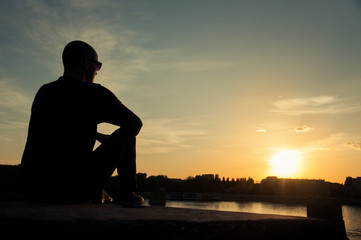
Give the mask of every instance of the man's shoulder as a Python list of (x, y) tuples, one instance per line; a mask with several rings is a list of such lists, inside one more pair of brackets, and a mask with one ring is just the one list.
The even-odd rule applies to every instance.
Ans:
[(50, 88), (55, 87), (59, 85), (62, 85), (63, 80), (62, 82), (61, 79), (62, 81), (62, 77), (61, 77), (57, 79), (47, 83), (43, 84), (40, 89), (44, 88), (47, 89), (45, 88)]
[(118, 102), (120, 102), (120, 101), (116, 95), (110, 90), (106, 87), (100, 84), (96, 83), (93, 83), (91, 84), (95, 90), (94, 93), (99, 101), (104, 103), (107, 104)]
[(88, 89), (101, 90), (106, 89), (106, 88), (99, 84), (93, 83), (86, 83), (76, 80), (78, 79), (61, 77), (59, 79), (43, 84), (40, 88), (40, 90), (43, 90), (57, 88), (66, 88), (70, 89), (79, 88)]
[(103, 90), (108, 90), (106, 87), (98, 83), (91, 83), (88, 85), (90, 85), (95, 88)]
[(102, 90), (107, 89), (105, 87), (98, 83), (88, 83), (87, 85), (92, 88), (96, 89), (97, 90)]
[(98, 83), (88, 83), (80, 82), (68, 81), (64, 81), (64, 79), (60, 78), (59, 79), (45, 84), (41, 86), (38, 92), (38, 93), (43, 94), (50, 94), (60, 92), (72, 92), (76, 91), (79, 94), (86, 94), (95, 95), (99, 97), (101, 98), (99, 99), (106, 98), (113, 98), (113, 96), (115, 96), (109, 89), (102, 85)]
[(56, 87), (57, 83), (57, 80), (47, 83), (44, 84), (39, 88), (38, 92), (42, 92), (47, 91), (55, 87)]
[(92, 86), (90, 87), (92, 88), (96, 91), (103, 94), (113, 94), (108, 88), (98, 83), (92, 83), (88, 85)]

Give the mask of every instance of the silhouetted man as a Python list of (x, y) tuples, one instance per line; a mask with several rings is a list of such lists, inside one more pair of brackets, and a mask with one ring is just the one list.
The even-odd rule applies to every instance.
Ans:
[[(32, 106), (27, 141), (23, 155), (21, 164), (23, 185), (29, 197), (36, 200), (43, 200), (68, 202), (93, 200), (100, 201), (104, 195), (103, 187), (116, 168), (120, 179), (120, 197), (119, 201), (125, 205), (140, 205), (143, 201), (142, 197), (135, 194), (136, 188), (136, 137), (142, 126), (140, 118), (122, 104), (112, 92), (99, 84), (93, 83), (94, 79), (103, 64), (98, 61), (98, 56), (95, 50), (85, 42), (79, 41), (72, 41), (65, 46), (62, 56), (65, 74), (56, 81), (46, 84), (40, 88), (36, 95)], [(121, 127), (110, 135), (104, 135), (97, 132), (97, 123), (107, 122)], [(102, 143), (97, 149), (92, 151), (96, 140)]]

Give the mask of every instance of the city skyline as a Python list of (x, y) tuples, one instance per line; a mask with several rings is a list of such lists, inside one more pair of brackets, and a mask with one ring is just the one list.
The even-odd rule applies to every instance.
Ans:
[[(76, 0), (58, 1), (13, 1), (5, 0), (0, 2), (0, 28), (2, 35), (0, 42), (0, 164), (19, 164), (25, 143), (32, 99), (41, 85), (55, 80), (62, 75), (61, 52), (68, 42), (77, 39), (87, 42), (96, 49), (103, 66), (94, 81), (110, 89), (127, 106), (143, 119), (144, 126), (137, 140), (137, 171), (155, 175), (164, 174), (172, 178), (183, 178), (201, 173), (216, 173), (233, 178), (250, 176), (258, 181), (268, 176), (314, 179), (343, 183), (347, 176), (356, 177), (361, 175), (361, 128), (359, 122), (361, 118), (361, 46), (361, 3), (355, 0), (285, 1), (278, 0), (270, 1), (160, 1), (80, 1)], [(116, 128), (103, 123), (98, 129), (107, 134)]]

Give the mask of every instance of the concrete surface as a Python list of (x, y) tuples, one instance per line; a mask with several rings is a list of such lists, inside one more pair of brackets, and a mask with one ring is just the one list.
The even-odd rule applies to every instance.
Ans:
[(63, 204), (53, 204), (22, 202), (0, 202), (0, 232), (9, 239), (16, 239), (16, 237), (37, 237), (51, 239), (63, 239), (67, 237), (86, 239), (112, 238), (119, 239), (143, 239), (147, 238), (162, 239), (347, 239), (344, 233), (340, 231), (331, 223), (320, 219), (286, 216), (231, 212), (163, 207), (126, 208), (113, 204), (73, 204), (69, 205)]

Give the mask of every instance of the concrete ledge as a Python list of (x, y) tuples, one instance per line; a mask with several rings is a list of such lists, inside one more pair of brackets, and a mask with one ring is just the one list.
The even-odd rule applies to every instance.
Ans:
[(97, 239), (106, 237), (132, 239), (131, 235), (136, 239), (154, 238), (159, 239), (289, 239), (347, 239), (344, 233), (340, 232), (329, 222), (319, 219), (273, 215), (188, 209), (161, 207), (148, 207), (141, 209), (122, 208), (121, 206), (113, 204), (98, 205), (94, 204), (78, 204), (70, 205), (18, 202), (0, 202), (0, 230), (3, 236), (8, 236), (16, 237), (20, 236), (33, 237), (46, 237), (50, 239), (69, 237), (82, 237), (82, 239)]

